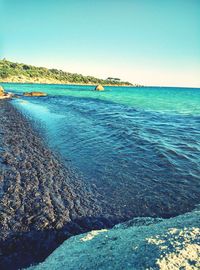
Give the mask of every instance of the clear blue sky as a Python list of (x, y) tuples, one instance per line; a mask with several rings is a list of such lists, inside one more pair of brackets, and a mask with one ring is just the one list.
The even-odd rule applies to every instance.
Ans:
[(200, 87), (200, 0), (80, 0), (0, 0), (0, 58), (5, 57), (10, 60), (49, 67), (56, 67), (68, 71), (81, 73), (87, 75), (93, 75), (104, 78), (111, 76), (119, 77), (126, 80), (147, 85), (172, 85)]

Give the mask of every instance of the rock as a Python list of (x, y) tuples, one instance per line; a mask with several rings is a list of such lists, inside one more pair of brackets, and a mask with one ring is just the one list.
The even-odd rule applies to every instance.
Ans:
[(98, 91), (103, 91), (104, 89), (104, 87), (100, 84), (96, 86), (95, 90)]
[(5, 92), (3, 87), (1, 85), (0, 87), (0, 99), (4, 99), (11, 98), (13, 95), (11, 93), (7, 93)]
[(22, 94), (25, 96), (32, 97), (34, 96), (37, 97), (42, 97), (47, 96), (47, 94), (43, 92), (26, 92)]
[(200, 211), (193, 211), (193, 212), (169, 219), (137, 218), (117, 226), (109, 230), (100, 230), (72, 237), (67, 240), (42, 263), (36, 266), (30, 267), (29, 270), (37, 270), (54, 269), (58, 270), (65, 269), (71, 270), (80, 269), (99, 269), (104, 270), (111, 269), (119, 270), (123, 269), (127, 270), (132, 269), (136, 270), (149, 269), (159, 269), (163, 270), (180, 269), (200, 269)]
[(0, 96), (4, 94), (4, 90), (2, 86), (0, 86)]

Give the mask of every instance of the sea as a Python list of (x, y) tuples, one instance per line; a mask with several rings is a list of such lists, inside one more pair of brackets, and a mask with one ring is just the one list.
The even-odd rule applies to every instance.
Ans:
[[(99, 200), (105, 201), (113, 211), (120, 213), (126, 217), (134, 217), (147, 216), (169, 218), (190, 211), (200, 204), (200, 88), (150, 87), (119, 87), (107, 86), (104, 91), (99, 92), (94, 90), (94, 86), (25, 84), (16, 84), (3, 84), (5, 90), (20, 95), (18, 99), (11, 100), (12, 104), (30, 120), (52, 150), (59, 154), (64, 164), (73, 168), (81, 177), (87, 186), (99, 192)], [(22, 92), (41, 91), (47, 93), (48, 97), (23, 97)]]

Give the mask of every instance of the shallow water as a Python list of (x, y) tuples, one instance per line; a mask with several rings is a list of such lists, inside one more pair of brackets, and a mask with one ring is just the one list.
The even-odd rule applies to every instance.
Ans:
[(50, 146), (61, 154), (62, 158), (68, 162), (82, 174), (85, 182), (93, 188), (97, 189), (102, 196), (102, 200), (106, 200), (113, 211), (127, 217), (140, 216), (156, 216), (168, 217), (192, 210), (200, 201), (200, 89), (168, 88), (153, 87), (149, 88), (139, 88), (107, 87), (104, 92), (94, 92), (92, 86), (37, 85), (5, 84), (5, 89), (16, 93), (21, 93), (25, 91), (46, 91), (50, 96), (43, 98), (33, 98), (23, 97), (13, 101), (13, 104), (34, 121), (42, 131)]

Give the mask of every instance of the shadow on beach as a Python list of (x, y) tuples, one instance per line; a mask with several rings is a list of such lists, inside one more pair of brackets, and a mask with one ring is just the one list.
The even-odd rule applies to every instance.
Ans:
[(38, 231), (34, 230), (30, 230), (29, 232), (19, 232), (13, 235), (11, 235), (4, 241), (0, 241), (1, 252), (0, 259), (0, 270), (12, 270), (24, 268), (42, 261), (56, 249), (65, 240), (72, 236), (82, 233), (84, 233), (94, 229), (110, 228), (119, 221), (107, 219), (102, 217), (97, 218), (87, 217), (81, 219), (70, 222), (61, 229), (60, 230), (50, 229)]

